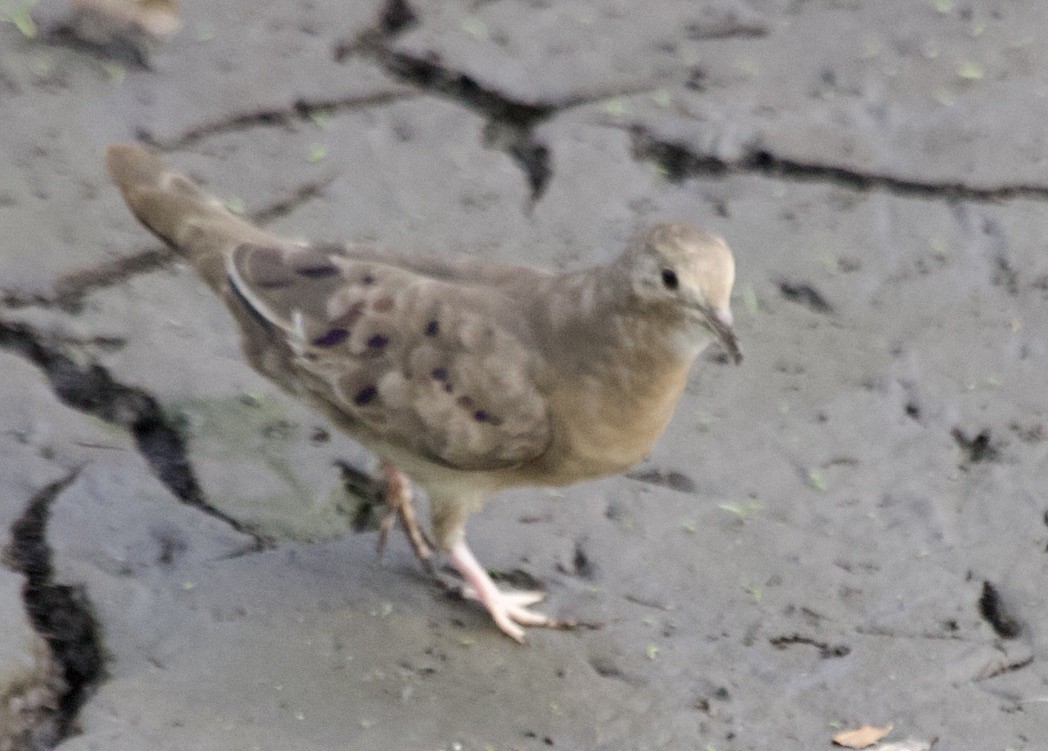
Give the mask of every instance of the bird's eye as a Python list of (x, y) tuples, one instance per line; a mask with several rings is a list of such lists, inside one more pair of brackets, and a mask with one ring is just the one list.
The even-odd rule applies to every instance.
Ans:
[(668, 268), (666, 268), (661, 271), (661, 278), (666, 288), (672, 290), (676, 290), (679, 285), (679, 280), (675, 271)]

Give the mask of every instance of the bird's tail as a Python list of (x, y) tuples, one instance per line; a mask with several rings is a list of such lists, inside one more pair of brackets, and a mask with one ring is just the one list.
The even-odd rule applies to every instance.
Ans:
[(106, 157), (107, 168), (133, 213), (144, 226), (189, 260), (204, 280), (216, 291), (220, 291), (226, 279), (226, 258), (235, 248), (244, 243), (272, 246), (280, 244), (280, 239), (230, 212), (219, 199), (206, 193), (188, 177), (167, 167), (158, 155), (137, 144), (125, 143), (108, 145)]

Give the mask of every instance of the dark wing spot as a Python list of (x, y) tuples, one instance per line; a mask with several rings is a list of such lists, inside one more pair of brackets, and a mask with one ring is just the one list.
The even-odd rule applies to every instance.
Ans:
[(370, 285), (375, 282), (375, 278), (372, 274), (368, 273), (363, 276), (361, 281), (365, 285)]
[(446, 380), (448, 377), (448, 373), (447, 368), (439, 367), (435, 368), (431, 371), (431, 375), (434, 379), (442, 381)]
[(476, 410), (473, 415), (474, 419), (478, 422), (484, 422), (489, 421), (490, 417), (489, 413), (484, 410)]
[(330, 347), (341, 343), (347, 339), (349, 335), (349, 331), (344, 328), (332, 328), (321, 336), (313, 340), (311, 345), (321, 347)]
[(353, 399), (354, 406), (364, 406), (372, 402), (377, 396), (377, 388), (373, 385), (367, 385), (359, 390), (355, 395)]
[(368, 347), (379, 349), (385, 347), (389, 342), (388, 337), (380, 333), (376, 333), (369, 338), (367, 342)]
[(322, 263), (298, 267), (295, 268), (296, 273), (307, 278), (316, 279), (333, 276), (338, 274), (339, 270), (336, 266), (326, 263)]
[(439, 332), (439, 324), (436, 319), (432, 319), (428, 321), (425, 331), (426, 336), (436, 336)]
[(457, 404), (463, 408), (468, 409), (473, 406), (473, 400), (470, 396), (466, 395), (461, 395), (457, 400)]

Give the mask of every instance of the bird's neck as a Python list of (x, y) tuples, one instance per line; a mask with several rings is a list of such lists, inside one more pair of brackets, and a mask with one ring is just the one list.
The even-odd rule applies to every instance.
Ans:
[(671, 312), (638, 305), (628, 276), (613, 263), (563, 275), (554, 279), (551, 293), (544, 298), (548, 308), (545, 312), (554, 341), (562, 339), (584, 344), (585, 356), (579, 360), (600, 367), (603, 360), (612, 359), (617, 362), (636, 361), (639, 368), (642, 363), (663, 363), (672, 368), (689, 365), (709, 341), (708, 337)]
[(553, 279), (549, 297), (557, 309), (550, 312), (562, 315), (561, 325), (570, 325), (580, 319), (586, 321), (598, 321), (627, 308), (633, 295), (628, 278), (618, 271), (614, 263), (562, 274)]
[(621, 285), (629, 282), (613, 270), (595, 269), (558, 278), (550, 295), (543, 296), (551, 337), (540, 346), (549, 347), (548, 360), (557, 364), (557, 385), (549, 397), (573, 417), (569, 424), (555, 426), (558, 441), (569, 449), (561, 453), (572, 457), (568, 467), (552, 468), (574, 477), (596, 477), (621, 471), (644, 457), (667, 424), (683, 389), (695, 354), (678, 347), (681, 324), (639, 309), (631, 303), (632, 293)]

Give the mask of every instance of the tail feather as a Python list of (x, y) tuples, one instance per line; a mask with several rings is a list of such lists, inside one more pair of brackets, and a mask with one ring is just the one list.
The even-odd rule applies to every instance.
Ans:
[(107, 149), (106, 164), (124, 199), (138, 220), (148, 229), (189, 260), (204, 280), (217, 292), (225, 285), (226, 259), (237, 246), (246, 243), (275, 246), (283, 244), (280, 238), (255, 226), (227, 210), (221, 201), (205, 192), (186, 176), (167, 167), (160, 157), (139, 144), (111, 144)]

